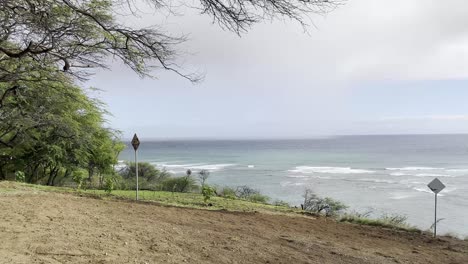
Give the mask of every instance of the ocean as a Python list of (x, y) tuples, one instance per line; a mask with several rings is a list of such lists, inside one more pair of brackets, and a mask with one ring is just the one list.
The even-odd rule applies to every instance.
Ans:
[[(395, 214), (407, 216), (410, 223), (426, 231), (432, 225), (434, 218), (434, 195), (427, 185), (434, 177), (440, 180), (447, 186), (438, 196), (438, 218), (444, 218), (438, 224), (438, 234), (451, 233), (463, 237), (468, 236), (468, 135), (381, 135), (377, 136), (342, 136), (295, 140), (194, 140), (150, 141), (140, 137), (139, 161), (149, 162), (174, 174), (182, 176), (188, 168), (195, 172), (203, 169), (210, 170), (209, 184), (232, 187), (246, 185), (253, 187), (275, 200), (282, 200), (298, 207), (302, 202), (305, 189), (310, 188), (319, 195), (337, 199), (349, 206), (349, 211), (368, 212), (375, 217), (386, 214), (390, 215)], [(133, 148), (129, 145), (120, 155), (120, 160), (134, 160)]]

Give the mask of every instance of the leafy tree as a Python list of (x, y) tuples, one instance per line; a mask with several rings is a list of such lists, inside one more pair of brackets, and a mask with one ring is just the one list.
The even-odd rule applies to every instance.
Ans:
[[(31, 76), (42, 76), (42, 80), (31, 81), (17, 81), (18, 88), (12, 91), (2, 102), (0, 109), (0, 178), (5, 178), (6, 174), (17, 171), (25, 172), (27, 182), (55, 185), (57, 179), (63, 179), (72, 176), (73, 172), (80, 168), (88, 168), (89, 164), (93, 164), (102, 172), (112, 170), (112, 164), (116, 162), (116, 155), (121, 149), (115, 139), (117, 134), (104, 126), (104, 114), (101, 103), (88, 97), (80, 88), (73, 84), (73, 80), (61, 72), (47, 71), (30, 72)], [(0, 93), (6, 94), (9, 89), (8, 84), (0, 83)], [(18, 63), (19, 68), (22, 63)]]

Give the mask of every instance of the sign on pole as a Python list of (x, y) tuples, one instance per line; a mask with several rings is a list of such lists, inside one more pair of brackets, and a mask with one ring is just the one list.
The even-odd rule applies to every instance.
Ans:
[(434, 237), (436, 237), (437, 229), (437, 197), (438, 193), (444, 189), (445, 187), (445, 185), (437, 178), (434, 179), (434, 180), (430, 182), (427, 186), (434, 192), (435, 196), (435, 201), (434, 224)]
[(131, 142), (132, 145), (134, 149), (135, 153), (135, 164), (136, 172), (135, 170), (136, 176), (136, 199), (138, 202), (139, 198), (139, 191), (138, 174), (138, 165), (137, 154), (137, 150), (140, 144), (140, 142), (136, 134), (137, 133), (135, 133), (133, 138)]

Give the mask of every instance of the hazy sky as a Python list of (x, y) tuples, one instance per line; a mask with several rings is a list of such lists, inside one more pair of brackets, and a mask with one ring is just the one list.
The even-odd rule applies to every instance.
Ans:
[(114, 116), (110, 118), (110, 125), (124, 132), (124, 137), (130, 137), (135, 131), (143, 138), (297, 138), (341, 134), (464, 133), (468, 132), (468, 1), (460, 0), (392, 0), (349, 0), (347, 4), (326, 16), (313, 16), (315, 27), (310, 27), (308, 34), (297, 24), (285, 20), (255, 25), (249, 32), (239, 37), (212, 24), (209, 17), (184, 10), (185, 16), (170, 18), (147, 14), (134, 23), (142, 25), (165, 23), (165, 27), (175, 34), (190, 34), (189, 39), (180, 49), (187, 54), (183, 57), (186, 70), (197, 69), (206, 73), (203, 83), (194, 85), (172, 73), (157, 72), (158, 79), (143, 79), (119, 64), (115, 64), (111, 71), (100, 71), (85, 85), (104, 89), (98, 96), (107, 103)]

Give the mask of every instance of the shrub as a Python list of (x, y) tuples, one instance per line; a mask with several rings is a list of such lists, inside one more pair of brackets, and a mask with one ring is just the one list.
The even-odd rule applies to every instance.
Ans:
[(206, 185), (205, 184), (202, 188), (202, 194), (204, 197), (204, 202), (206, 203), (215, 193), (215, 189), (213, 187)]
[[(155, 166), (147, 162), (138, 162), (138, 169), (139, 179), (143, 179), (149, 182), (162, 182), (165, 178), (169, 177), (169, 173), (164, 170), (162, 171), (158, 170)], [(126, 166), (122, 170), (118, 172), (124, 179), (132, 179), (137, 177), (135, 173), (136, 167), (134, 162), (131, 162), (126, 164)]]
[(364, 225), (385, 227), (388, 228), (405, 230), (410, 231), (420, 231), (414, 227), (410, 225), (406, 222), (407, 218), (406, 216), (398, 215), (384, 215), (377, 218), (369, 218), (369, 213), (363, 213), (365, 214), (359, 213), (354, 212), (345, 214), (339, 218), (339, 222), (347, 222), (359, 224)]
[(235, 191), (235, 193), (236, 197), (244, 199), (248, 199), (249, 196), (255, 195), (260, 193), (259, 191), (248, 186), (244, 185), (245, 186), (238, 186)]
[(77, 186), (76, 188), (79, 190), (80, 190), (82, 186), (84, 181), (87, 177), (87, 172), (84, 170), (76, 170), (78, 171), (74, 171), (73, 174), (72, 178), (74, 182), (75, 182)]
[(277, 206), (286, 207), (292, 207), (289, 205), (290, 204), (286, 202), (281, 200), (275, 200), (273, 203), (273, 205)]
[(247, 198), (243, 198), (245, 199), (252, 202), (258, 203), (262, 203), (266, 204), (271, 199), (268, 196), (260, 194), (261, 193), (250, 194)]
[(105, 183), (104, 188), (105, 186), (105, 191), (107, 194), (111, 194), (111, 193), (114, 189), (114, 179), (111, 177), (109, 176), (105, 178)]
[(188, 192), (196, 190), (198, 186), (193, 178), (184, 176), (185, 177), (171, 177), (164, 180), (163, 180), (159, 186), (160, 187), (159, 189), (163, 191), (178, 192)]
[(15, 180), (19, 182), (25, 182), (25, 173), (21, 171), (16, 171), (15, 174)]
[(223, 187), (218, 193), (218, 195), (223, 197), (225, 198), (234, 199), (237, 198), (235, 189), (234, 189), (230, 187)]
[(347, 206), (341, 202), (328, 197), (323, 198), (318, 196), (309, 189), (306, 189), (304, 196), (304, 203), (302, 206), (304, 211), (318, 214), (323, 213), (327, 216), (330, 216), (338, 214), (341, 211), (347, 208)]

